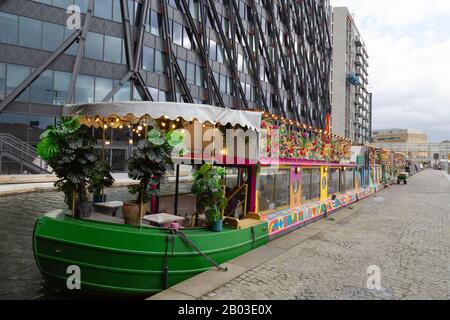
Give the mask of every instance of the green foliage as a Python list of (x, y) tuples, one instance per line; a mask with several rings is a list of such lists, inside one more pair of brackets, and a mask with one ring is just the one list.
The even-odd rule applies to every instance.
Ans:
[(55, 184), (59, 191), (65, 192), (65, 201), (70, 207), (73, 193), (78, 193), (78, 201), (87, 201), (86, 187), (88, 183), (88, 178), (96, 164), (97, 156), (94, 151), (94, 146), (96, 141), (92, 136), (88, 127), (80, 124), (77, 117), (62, 117), (56, 126), (49, 126), (41, 136), (41, 140), (37, 148), (38, 153), (50, 166), (59, 179)]
[(147, 203), (153, 195), (157, 194), (157, 185), (164, 177), (167, 171), (173, 169), (172, 153), (173, 149), (183, 142), (183, 139), (171, 132), (165, 135), (157, 129), (153, 129), (148, 132), (147, 139), (140, 140), (137, 145), (137, 149), (133, 152), (132, 156), (128, 161), (128, 176), (132, 179), (141, 181), (138, 185), (130, 186), (129, 191), (132, 195), (137, 195), (137, 199), (138, 203), (142, 202)]
[(227, 199), (225, 199), (222, 181), (225, 176), (225, 169), (221, 167), (215, 167), (210, 164), (205, 164), (193, 174), (192, 192), (197, 198), (197, 209), (199, 213), (205, 213), (210, 222), (214, 222), (220, 220), (222, 216), (222, 210), (226, 208), (227, 204)]
[(111, 168), (108, 162), (102, 161), (98, 161), (92, 171), (89, 177), (89, 185), (88, 189), (90, 193), (100, 194), (102, 188), (112, 186), (115, 181), (111, 174)]

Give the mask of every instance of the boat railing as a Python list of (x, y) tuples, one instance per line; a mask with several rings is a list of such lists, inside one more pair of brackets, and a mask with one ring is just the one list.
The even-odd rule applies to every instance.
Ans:
[[(227, 197), (227, 201), (229, 204), (231, 200), (242, 194), (242, 191), (244, 191), (243, 211), (244, 216), (247, 212), (247, 208), (248, 188), (248, 184), (243, 184), (237, 189), (229, 196)], [(225, 217), (225, 209), (223, 209), (222, 212), (222, 217)], [(237, 205), (235, 208), (231, 208), (233, 209), (232, 212), (235, 212), (237, 208)]]

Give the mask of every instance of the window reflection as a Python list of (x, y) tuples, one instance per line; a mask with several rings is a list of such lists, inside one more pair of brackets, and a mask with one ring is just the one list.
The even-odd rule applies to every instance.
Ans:
[(85, 50), (85, 57), (88, 58), (99, 60), (103, 60), (103, 35), (96, 33), (92, 32), (88, 32), (86, 37)]
[(320, 169), (302, 169), (302, 204), (310, 203), (319, 199), (320, 197)]
[(107, 96), (112, 89), (113, 87), (113, 81), (112, 79), (97, 77), (95, 79), (95, 101), (100, 102)]
[(52, 104), (54, 99), (55, 93), (53, 89), (53, 70), (46, 70), (32, 83), (31, 88), (30, 101), (37, 103), (48, 104)]
[(262, 168), (259, 179), (259, 212), (271, 210), (281, 209), (289, 205), (290, 191), (290, 169), (282, 169), (278, 170), (269, 168)]
[(353, 169), (346, 169), (345, 174), (345, 190), (346, 192), (350, 191), (354, 189), (354, 176)]
[[(6, 93), (6, 95), (10, 94), (21, 82), (25, 80), (30, 73), (30, 68), (27, 66), (8, 64), (7, 67)], [(15, 100), (18, 101), (28, 102), (29, 98), (29, 87)]]
[(32, 145), (37, 144), (40, 140), (40, 136), (45, 130), (48, 126), (55, 125), (55, 117), (47, 116), (34, 115), (30, 115), (29, 126), (29, 141)]
[(41, 30), (42, 22), (40, 21), (24, 17), (19, 17), (19, 45), (28, 47), (32, 48), (41, 49)]
[(105, 36), (105, 45), (104, 60), (110, 62), (116, 63), (119, 64), (121, 63), (121, 57), (122, 39), (106, 35)]
[(75, 94), (75, 103), (80, 103), (87, 102), (89, 103), (94, 102), (94, 78), (90, 76), (84, 75), (78, 75), (76, 83)]
[(25, 142), (28, 141), (28, 130), (29, 116), (26, 114), (17, 114), (1, 112), (0, 115), (0, 132), (9, 133)]
[(6, 64), (2, 63), (0, 63), (0, 99), (4, 99), (5, 95), (6, 79)]
[(64, 30), (63, 26), (51, 23), (45, 22), (43, 22), (42, 37), (42, 48), (43, 50), (52, 51), (56, 50), (62, 43), (64, 38)]
[(8, 14), (3, 12), (0, 12), (0, 41), (1, 43), (12, 44), (17, 44), (18, 28), (18, 17), (15, 15)]
[(64, 105), (66, 101), (68, 93), (69, 83), (70, 85), (71, 74), (66, 72), (54, 71), (54, 97), (53, 104), (56, 105)]
[(331, 196), (333, 194), (339, 193), (340, 191), (340, 180), (339, 182), (340, 176), (340, 170), (339, 168), (335, 169), (333, 168), (328, 170), (328, 194)]

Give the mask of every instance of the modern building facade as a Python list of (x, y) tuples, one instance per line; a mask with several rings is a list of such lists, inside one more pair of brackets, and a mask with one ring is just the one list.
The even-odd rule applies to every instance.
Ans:
[(386, 129), (384, 130), (374, 130), (372, 134), (373, 139), (373, 143), (393, 143), (414, 144), (428, 143), (428, 138), (426, 134), (422, 130), (418, 129)]
[(408, 158), (413, 159), (431, 159), (435, 151), (440, 149), (440, 144), (429, 144), (427, 135), (425, 134), (423, 130), (417, 129), (386, 129), (384, 130), (374, 130), (372, 133), (372, 144), (379, 147), (386, 148), (390, 148), (393, 150), (407, 154)]
[(364, 144), (371, 141), (372, 110), (372, 95), (368, 90), (368, 56), (367, 49), (352, 16), (347, 7), (332, 7), (332, 44), (333, 48), (331, 84), (332, 92), (331, 100), (332, 102), (332, 131), (336, 134), (343, 136), (350, 139), (357, 144)]
[[(0, 149), (1, 174), (39, 171), (22, 158), (17, 151), (24, 147), (33, 156), (32, 147), (36, 145), (43, 130), (60, 116), (63, 104), (103, 101), (147, 100), (152, 101), (183, 101), (187, 103), (204, 103), (226, 108), (264, 110), (314, 127), (325, 128), (327, 116), (330, 111), (330, 95), (329, 80), (331, 67), (330, 0), (94, 0), (5, 0), (0, 2), (0, 131), (2, 139), (8, 142), (8, 150)], [(110, 142), (108, 156), (115, 172), (125, 170), (124, 163), (131, 149), (128, 145), (130, 132), (115, 130), (107, 133)], [(79, 6), (81, 13), (80, 25), (74, 29), (77, 15), (72, 5)]]

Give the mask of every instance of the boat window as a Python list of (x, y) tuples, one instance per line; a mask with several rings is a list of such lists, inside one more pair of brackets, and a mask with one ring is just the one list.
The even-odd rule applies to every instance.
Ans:
[(354, 170), (352, 169), (347, 169), (345, 172), (345, 191), (350, 191), (354, 189)]
[(259, 181), (259, 212), (279, 209), (288, 206), (290, 198), (290, 169), (280, 169), (262, 168), (261, 171)]
[(331, 197), (332, 194), (339, 193), (340, 191), (340, 169), (338, 168), (336, 169), (331, 169), (329, 170), (328, 183), (328, 193)]
[(368, 169), (365, 169), (364, 174), (364, 186), (367, 187), (369, 186), (369, 173)]
[[(180, 165), (180, 170), (178, 192), (178, 205), (176, 214), (185, 217), (188, 221), (194, 212), (196, 207), (196, 198), (192, 193), (192, 174), (195, 170), (193, 166), (189, 165)], [(175, 214), (174, 203), (175, 205), (176, 183), (176, 171), (174, 170), (167, 173), (167, 177), (160, 183), (159, 200), (159, 212)]]
[(302, 169), (302, 202), (303, 204), (311, 202), (317, 200), (320, 196), (320, 169)]

